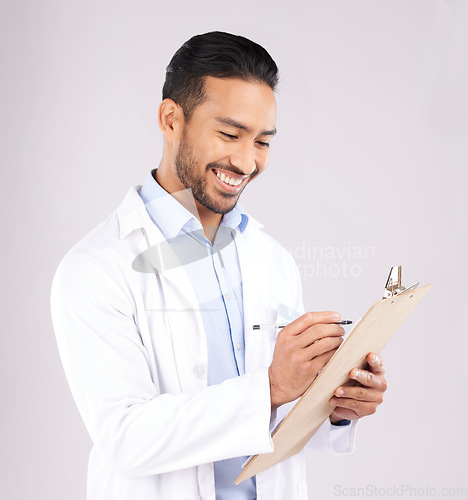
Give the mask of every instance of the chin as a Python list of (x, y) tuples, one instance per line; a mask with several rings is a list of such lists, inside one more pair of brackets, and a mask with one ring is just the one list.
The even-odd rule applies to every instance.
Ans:
[(215, 200), (211, 199), (209, 204), (205, 205), (208, 209), (214, 212), (214, 213), (223, 214), (230, 212), (234, 208), (238, 201), (238, 197), (229, 197), (227, 198), (222, 195), (221, 199)]

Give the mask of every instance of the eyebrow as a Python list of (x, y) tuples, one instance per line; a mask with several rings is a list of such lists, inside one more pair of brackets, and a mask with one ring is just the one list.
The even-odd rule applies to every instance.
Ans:
[[(219, 122), (226, 125), (246, 131), (248, 133), (252, 133), (252, 129), (249, 127), (233, 119), (226, 117), (216, 117), (215, 119)], [(273, 136), (277, 133), (277, 129), (275, 128), (276, 129), (262, 131), (259, 135), (266, 135)]]

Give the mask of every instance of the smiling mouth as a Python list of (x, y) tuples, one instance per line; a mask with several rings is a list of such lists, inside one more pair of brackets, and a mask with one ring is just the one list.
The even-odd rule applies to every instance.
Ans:
[(237, 178), (231, 177), (225, 174), (225, 173), (215, 169), (213, 169), (218, 178), (226, 184), (232, 186), (237, 186), (241, 184), (243, 180), (243, 178)]
[(244, 176), (240, 177), (236, 175), (228, 175), (224, 172), (220, 170), (216, 169), (212, 169), (213, 173), (216, 175), (223, 187), (230, 191), (238, 191), (240, 187), (243, 182), (248, 176)]

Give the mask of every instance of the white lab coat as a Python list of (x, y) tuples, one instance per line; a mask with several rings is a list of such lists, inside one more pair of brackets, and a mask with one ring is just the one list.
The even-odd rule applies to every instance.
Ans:
[[(147, 213), (136, 186), (131, 188), (118, 209), (71, 249), (60, 263), (52, 283), (51, 308), (54, 328), (63, 365), (74, 398), (94, 445), (90, 453), (88, 475), (88, 500), (215, 500), (213, 462), (227, 458), (269, 452), (273, 449), (270, 432), (277, 420), (271, 416), (268, 372), (275, 341), (274, 335), (265, 331), (252, 331), (252, 324), (276, 322), (278, 303), (302, 312), (300, 277), (292, 257), (260, 228), (260, 224), (251, 218), (244, 232), (236, 235), (242, 277), (245, 326), (245, 360), (246, 374), (214, 386), (207, 387), (207, 351), (206, 338), (194, 291), (182, 267), (175, 267), (162, 272), (137, 272), (131, 267), (135, 257), (149, 247), (162, 242), (164, 238)], [(258, 500), (307, 499), (304, 451), (257, 475)], [(331, 430), (328, 420), (310, 442), (317, 450), (347, 453), (354, 447), (354, 425)], [(288, 407), (279, 408), (277, 418), (282, 418)]]

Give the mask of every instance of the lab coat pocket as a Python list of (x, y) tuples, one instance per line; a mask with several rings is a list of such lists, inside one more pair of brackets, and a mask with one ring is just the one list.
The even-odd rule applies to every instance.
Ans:
[(251, 326), (250, 337), (251, 339), (250, 346), (254, 348), (256, 352), (256, 357), (257, 361), (256, 365), (258, 368), (267, 367), (271, 364), (274, 347), (276, 341), (277, 329), (275, 325), (277, 314), (276, 308), (270, 307), (265, 307), (259, 304), (252, 312), (252, 321), (255, 326)]
[(268, 348), (267, 346), (266, 350), (268, 353), (268, 357), (267, 362), (268, 366), (271, 364), (273, 357), (274, 350), (276, 343), (277, 336), (279, 329), (274, 327), (270, 327), (261, 332), (263, 333), (262, 334), (265, 338), (265, 342), (269, 343), (268, 344)]
[(301, 314), (288, 305), (281, 303), (278, 304), (277, 315), (276, 320), (277, 324), (281, 324), (286, 325), (298, 318)]

